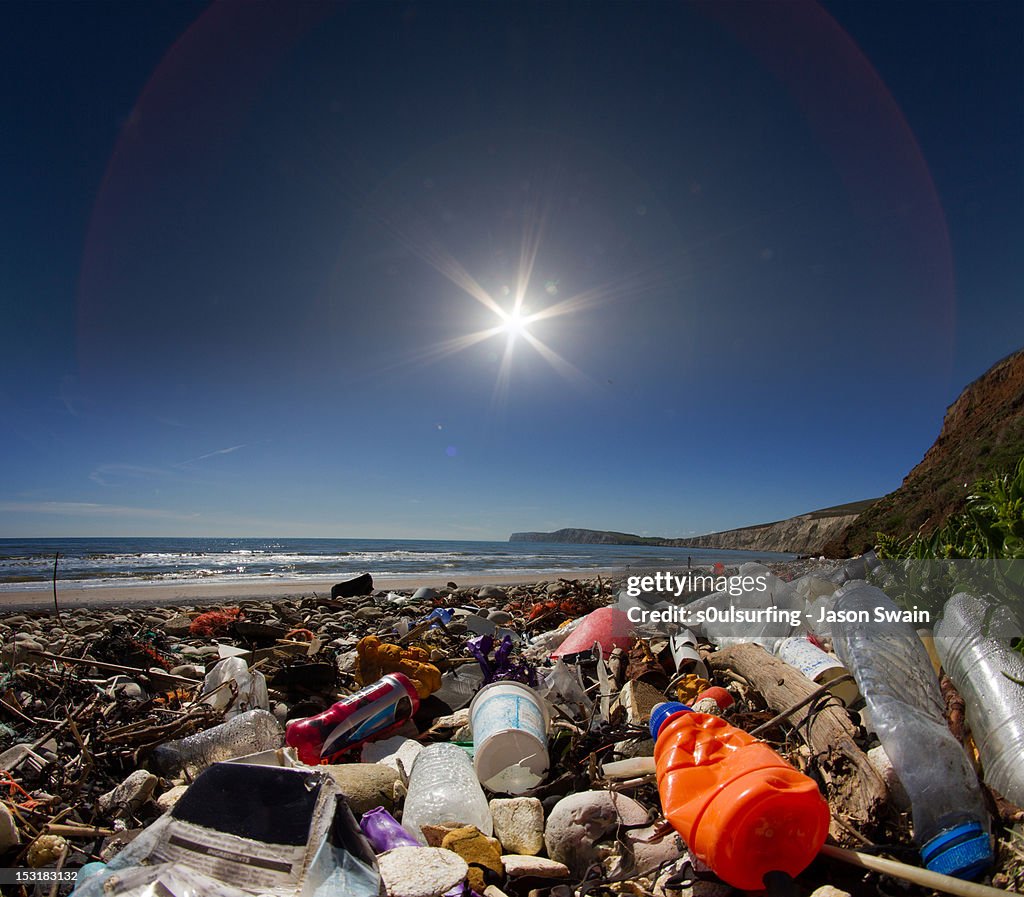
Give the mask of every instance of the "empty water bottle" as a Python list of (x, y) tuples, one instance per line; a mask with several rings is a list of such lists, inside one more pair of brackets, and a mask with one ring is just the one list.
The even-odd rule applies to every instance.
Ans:
[(1009, 636), (1017, 634), (1006, 621), (994, 616), (1001, 610), (985, 600), (960, 592), (947, 602), (942, 619), (935, 631), (935, 645), (946, 671), (965, 700), (967, 719), (981, 758), (986, 783), (1016, 805), (1024, 806), (1024, 719), (1024, 658), (1009, 646)]
[(433, 825), (453, 822), (462, 825), (473, 825), (489, 837), (492, 833), (493, 825), (488, 803), (468, 754), (455, 744), (437, 743), (425, 747), (416, 758), (411, 774), (401, 824), (422, 844), (427, 844), (421, 828), (424, 824)]
[(990, 823), (976, 775), (963, 748), (951, 734), (943, 718), (943, 704), (936, 677), (924, 645), (909, 622), (900, 621), (900, 610), (882, 591), (868, 584), (837, 592), (832, 629), (836, 654), (854, 675), (883, 748), (911, 800), (915, 838), (926, 866), (931, 870), (965, 879), (975, 878), (991, 865)]
[(173, 775), (183, 772), (192, 777), (215, 763), (266, 750), (271, 750), (284, 746), (284, 732), (275, 717), (265, 710), (256, 709), (241, 714), (222, 724), (179, 740), (168, 742), (156, 748), (151, 757), (154, 768), (163, 775)]

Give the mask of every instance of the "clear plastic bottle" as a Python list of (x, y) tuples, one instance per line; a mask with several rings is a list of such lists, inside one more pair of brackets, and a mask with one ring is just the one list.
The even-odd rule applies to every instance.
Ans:
[(448, 743), (437, 743), (425, 747), (417, 757), (411, 773), (402, 818), (402, 825), (422, 844), (427, 844), (421, 829), (422, 825), (455, 822), (465, 825), (474, 825), (487, 836), (492, 835), (493, 825), (488, 803), (468, 754), (459, 746)]
[(998, 637), (1012, 635), (1004, 621), (991, 619), (999, 610), (983, 599), (964, 593), (957, 593), (947, 602), (940, 622), (935, 631), (935, 645), (946, 671), (965, 700), (967, 719), (981, 758), (986, 783), (1016, 805), (1024, 806), (1024, 765), (1020, 761), (1024, 754), (1024, 685), (1024, 657), (1009, 647), (1009, 638)]
[(212, 764), (266, 750), (272, 750), (284, 746), (284, 732), (276, 718), (268, 711), (256, 709), (241, 714), (222, 724), (175, 741), (168, 742), (156, 748), (151, 757), (154, 769), (165, 775), (173, 775), (183, 772), (193, 777)]
[(945, 723), (939, 684), (924, 646), (911, 624), (889, 616), (879, 622), (878, 614), (898, 615), (900, 609), (880, 590), (867, 584), (837, 595), (832, 629), (835, 652), (855, 677), (879, 739), (911, 801), (914, 833), (927, 869), (967, 879), (978, 877), (992, 862), (989, 822), (977, 778), (966, 754)]

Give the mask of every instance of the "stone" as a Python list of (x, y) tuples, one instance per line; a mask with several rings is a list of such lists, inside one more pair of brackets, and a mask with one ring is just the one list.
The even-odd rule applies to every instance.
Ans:
[(407, 779), (411, 772), (414, 761), (423, 748), (422, 743), (403, 736), (393, 736), (386, 739), (364, 744), (361, 755), (362, 763), (377, 763), (385, 765), (393, 769)]
[(573, 874), (582, 877), (591, 865), (601, 862), (615, 853), (614, 844), (602, 845), (597, 843), (610, 835), (613, 839), (619, 825), (641, 826), (650, 821), (647, 810), (635, 800), (618, 793), (605, 791), (585, 791), (568, 795), (560, 800), (549, 813), (544, 839), (549, 858), (568, 866)]
[(544, 845), (543, 839), (544, 829), (544, 813), (542, 804), (538, 799), (527, 797), (517, 797), (506, 799), (498, 798), (491, 800), (489, 804), (493, 821), (495, 835), (509, 854), (534, 855), (539, 854)]
[(331, 775), (352, 811), (357, 818), (371, 809), (382, 806), (390, 812), (396, 808), (396, 785), (401, 781), (398, 772), (394, 769), (383, 764), (373, 763), (346, 763), (318, 766), (317, 770)]
[(556, 879), (568, 878), (570, 874), (569, 868), (565, 865), (550, 859), (534, 856), (512, 855), (503, 855), (502, 860), (506, 873), (511, 879), (533, 877)]
[(0, 658), (5, 665), (12, 666), (34, 662), (38, 657), (38, 653), (46, 650), (41, 643), (31, 638), (20, 639), (16, 637), (15, 641), (4, 646)]
[(507, 600), (506, 592), (502, 589), (491, 585), (480, 587), (477, 596), (478, 599), (488, 599), (500, 601)]
[(5, 804), (0, 803), (0, 854), (13, 847), (21, 844), (20, 834), (16, 825), (14, 818)]
[(812, 892), (811, 897), (851, 897), (850, 893), (844, 890), (835, 887), (831, 885), (823, 885)]
[(388, 897), (438, 897), (465, 880), (469, 870), (466, 861), (452, 851), (431, 847), (409, 847), (397, 847), (378, 856), (378, 869)]
[(441, 823), (439, 824), (425, 824), (421, 826), (421, 831), (428, 845), (434, 847), (440, 847), (445, 837), (451, 832), (461, 827), (458, 823)]
[(501, 844), (497, 839), (485, 835), (474, 826), (464, 826), (451, 831), (444, 837), (441, 847), (457, 854), (465, 860), (469, 866), (468, 879), (470, 886), (478, 892), (482, 892), (486, 886), (484, 871), (478, 867), (482, 866), (492, 870), (500, 876), (503, 872)]
[(501, 610), (491, 610), (488, 614), (488, 619), (497, 625), (506, 625), (512, 622), (513, 618), (512, 614), (507, 611)]
[(155, 802), (162, 812), (166, 812), (173, 808), (177, 802), (188, 789), (188, 785), (181, 784), (172, 787), (162, 794), (157, 797)]
[(100, 796), (96, 802), (96, 809), (103, 814), (132, 815), (152, 796), (159, 779), (154, 775), (145, 770), (136, 770), (120, 784), (110, 791)]

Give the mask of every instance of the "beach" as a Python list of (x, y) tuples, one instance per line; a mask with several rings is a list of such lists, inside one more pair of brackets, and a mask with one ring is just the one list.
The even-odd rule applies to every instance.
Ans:
[[(57, 601), (61, 611), (91, 608), (229, 605), (252, 601), (297, 600), (314, 597), (329, 597), (333, 586), (338, 579), (311, 581), (259, 581), (220, 583), (161, 583), (118, 585), (57, 585)], [(607, 569), (515, 576), (504, 574), (475, 574), (464, 580), (433, 574), (396, 576), (373, 579), (376, 590), (414, 590), (421, 587), (443, 587), (454, 580), (459, 588), (477, 588), (487, 585), (504, 586), (533, 585), (540, 582), (621, 575), (621, 571)], [(0, 592), (0, 617), (8, 613), (54, 611), (54, 597), (51, 589), (22, 590)]]

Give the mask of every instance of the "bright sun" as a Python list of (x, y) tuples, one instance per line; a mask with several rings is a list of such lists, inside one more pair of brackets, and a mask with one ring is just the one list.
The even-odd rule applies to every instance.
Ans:
[(526, 333), (527, 326), (531, 318), (518, 309), (514, 311), (502, 313), (503, 322), (499, 325), (501, 331), (512, 337), (518, 336)]

